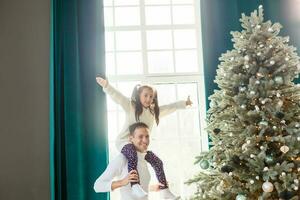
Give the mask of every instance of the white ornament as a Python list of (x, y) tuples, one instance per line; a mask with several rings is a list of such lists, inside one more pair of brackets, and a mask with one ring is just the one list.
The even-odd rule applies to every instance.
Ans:
[(231, 57), (230, 60), (233, 61), (234, 59), (234, 57)]
[(274, 65), (275, 63), (274, 59), (273, 61), (272, 59), (270, 62), (271, 65)]
[(261, 47), (261, 48), (265, 46), (262, 44), (260, 44), (259, 47)]
[(280, 150), (281, 151), (284, 153), (287, 153), (289, 151), (289, 147), (285, 145), (281, 147)]
[(247, 197), (241, 194), (237, 195), (235, 200), (247, 200)]
[(262, 186), (263, 191), (269, 193), (271, 193), (273, 191), (274, 187), (272, 183), (267, 181), (268, 182), (264, 182)]
[(234, 135), (231, 133), (228, 135), (231, 137)]
[(240, 87), (240, 91), (243, 92), (246, 90), (246, 87)]
[(294, 188), (294, 190), (298, 190), (298, 186), (294, 186), (293, 190)]
[(246, 61), (250, 61), (248, 60), (250, 59), (248, 55), (244, 56), (244, 58)]
[(270, 169), (268, 167), (264, 167), (263, 171), (268, 171)]
[(279, 84), (282, 84), (283, 82), (283, 78), (279, 76), (276, 76), (275, 78), (275, 82)]
[(258, 73), (255, 74), (259, 77), (263, 77), (263, 75), (262, 74), (258, 72)]
[(298, 184), (299, 182), (299, 180), (298, 179), (294, 179), (294, 183)]
[(297, 141), (300, 141), (300, 137), (297, 137)]
[(281, 108), (283, 104), (283, 101), (281, 100), (279, 100), (277, 104), (278, 107)]
[(283, 176), (286, 176), (286, 173), (284, 172), (283, 171), (281, 175)]
[(259, 180), (259, 176), (256, 176), (256, 179)]
[(255, 104), (255, 109), (256, 111), (260, 111), (260, 108), (256, 105)]
[(229, 176), (232, 176), (233, 175), (232, 172), (229, 172)]
[(251, 96), (252, 95), (255, 95), (255, 91), (250, 91)]
[(280, 166), (280, 163), (276, 163), (277, 166)]
[(261, 25), (257, 25), (256, 28), (259, 29), (261, 28)]
[(242, 107), (240, 108), (245, 109), (246, 107), (246, 105), (244, 104), (240, 106)]
[(273, 32), (273, 30), (270, 26), (270, 28), (268, 28), (268, 32)]
[(260, 56), (261, 54), (261, 52), (259, 52), (258, 51), (257, 56)]
[(266, 121), (262, 121), (258, 124), (261, 125), (268, 126), (268, 122)]
[(278, 128), (275, 126), (272, 127), (274, 130)]
[(255, 84), (260, 84), (260, 82), (261, 81), (257, 80), (256, 79)]
[(288, 61), (289, 59), (289, 57), (285, 57), (285, 61)]
[(249, 144), (244, 143), (242, 146), (242, 150), (247, 150), (247, 145)]
[(253, 158), (256, 156), (252, 154), (251, 153), (250, 157)]
[(261, 9), (264, 7), (261, 5), (260, 4), (258, 8)]
[(249, 140), (247, 140), (247, 144), (250, 144), (252, 142)]
[(260, 149), (263, 150), (265, 148), (262, 146), (260, 146)]
[(300, 126), (300, 124), (297, 122), (295, 125), (296, 128), (299, 128)]
[(254, 180), (250, 180), (250, 184), (254, 184)]
[(249, 67), (248, 63), (247, 65), (246, 63), (245, 68), (248, 69)]
[(273, 48), (273, 46), (271, 45), (269, 45), (269, 48)]
[(276, 96), (279, 97), (281, 96), (280, 93), (277, 93)]

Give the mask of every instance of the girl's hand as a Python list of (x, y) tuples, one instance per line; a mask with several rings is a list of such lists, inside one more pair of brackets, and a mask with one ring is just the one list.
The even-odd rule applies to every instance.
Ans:
[(98, 76), (96, 78), (97, 83), (104, 88), (106, 88), (108, 84), (108, 81)]
[(165, 186), (161, 183), (157, 183), (159, 184), (151, 185), (150, 186), (149, 190), (152, 191), (157, 192), (161, 189), (158, 187), (163, 186)]
[(124, 186), (128, 184), (128, 183), (135, 182), (139, 182), (139, 177), (136, 170), (131, 170), (128, 174), (123, 180), (122, 178), (122, 185)]
[(190, 96), (189, 95), (186, 102), (186, 106), (189, 106), (193, 104), (194, 103), (190, 100)]

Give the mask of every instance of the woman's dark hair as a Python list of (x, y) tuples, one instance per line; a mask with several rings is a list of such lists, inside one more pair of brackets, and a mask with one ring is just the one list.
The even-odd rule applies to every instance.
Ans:
[(147, 88), (153, 91), (153, 103), (151, 103), (155, 106), (150, 106), (150, 111), (155, 117), (156, 123), (158, 126), (159, 122), (159, 110), (157, 94), (156, 90), (152, 87), (148, 85), (141, 85), (139, 84), (135, 86), (132, 93), (132, 98), (131, 96), (132, 103), (135, 108), (135, 117), (137, 122), (139, 121), (139, 117), (142, 113), (143, 111), (143, 107), (141, 102), (140, 101), (140, 96), (143, 90)]
[(144, 128), (149, 129), (149, 128), (145, 123), (141, 122), (136, 122), (138, 123), (135, 123), (129, 126), (129, 131), (131, 135), (133, 134), (136, 129), (140, 128)]

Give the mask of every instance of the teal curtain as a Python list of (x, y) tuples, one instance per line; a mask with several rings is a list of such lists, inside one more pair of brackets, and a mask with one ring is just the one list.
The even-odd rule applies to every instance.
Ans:
[(103, 93), (96, 83), (95, 78), (97, 74), (105, 75), (104, 44), (104, 31), (103, 8), (102, 1), (92, 0), (68, 0), (64, 1), (56, 0), (51, 0), (51, 45), (50, 78), (50, 162), (51, 200), (104, 200), (109, 198), (107, 194), (96, 194), (93, 189), (93, 184), (96, 179), (106, 167), (108, 159), (106, 104), (105, 97)]
[[(279, 22), (283, 25), (283, 29), (281, 31), (281, 35), (290, 36), (290, 44), (298, 48), (298, 54), (300, 54), (300, 40), (299, 36), (300, 32), (300, 21), (289, 17), (288, 6), (284, 0), (239, 0), (201, 0), (201, 19), (203, 51), (204, 74), (205, 78), (206, 107), (209, 109), (209, 102), (208, 97), (214, 93), (214, 90), (218, 88), (214, 81), (216, 74), (216, 70), (219, 63), (218, 57), (223, 53), (234, 48), (231, 39), (230, 31), (237, 30), (242, 31), (239, 20), (242, 12), (248, 15), (260, 5), (264, 5), (264, 14), (265, 20), (270, 20), (273, 22)], [(294, 82), (300, 83), (300, 77)], [(299, 9), (298, 13), (300, 13)]]

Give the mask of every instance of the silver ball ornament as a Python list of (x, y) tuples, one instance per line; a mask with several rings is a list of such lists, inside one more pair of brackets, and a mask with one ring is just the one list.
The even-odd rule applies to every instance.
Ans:
[(269, 193), (271, 193), (273, 191), (274, 187), (272, 183), (267, 181), (268, 182), (264, 182), (262, 186), (263, 191)]

